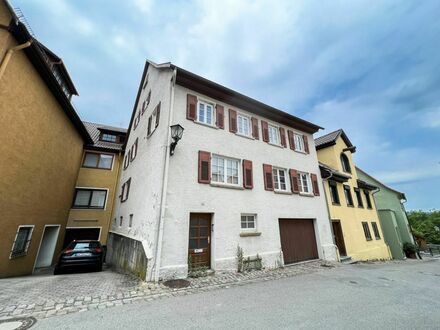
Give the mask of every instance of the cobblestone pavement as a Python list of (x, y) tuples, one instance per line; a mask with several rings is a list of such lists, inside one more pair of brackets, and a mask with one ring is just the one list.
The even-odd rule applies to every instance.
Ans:
[(148, 301), (165, 297), (184, 295), (251, 283), (278, 279), (302, 274), (328, 270), (340, 264), (321, 261), (312, 261), (274, 270), (253, 271), (244, 273), (228, 272), (217, 272), (213, 275), (191, 279), (189, 287), (177, 289), (171, 289), (160, 283), (146, 283), (126, 274), (117, 273), (107, 268), (103, 272), (67, 274), (58, 276), (46, 275), (20, 277), (0, 280), (0, 320), (13, 317), (33, 316), (38, 319), (95, 309), (101, 309), (128, 304), (141, 300)]

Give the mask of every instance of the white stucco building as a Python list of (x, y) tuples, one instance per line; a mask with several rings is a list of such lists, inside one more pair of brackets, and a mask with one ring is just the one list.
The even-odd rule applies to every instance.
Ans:
[[(120, 197), (116, 202), (109, 242), (108, 259), (115, 265), (136, 272), (149, 280), (187, 277), (188, 265), (209, 267), (214, 270), (237, 269), (237, 246), (241, 247), (245, 257), (261, 257), (263, 267), (277, 267), (283, 264), (318, 258), (335, 260), (336, 256), (325, 198), (323, 192), (313, 135), (320, 127), (264, 104), (168, 63), (158, 65), (148, 61), (145, 67), (129, 128), (126, 150), (126, 161), (122, 168), (119, 187)], [(174, 155), (170, 155), (171, 134), (170, 125), (179, 124), (184, 127), (183, 137), (177, 144)]]

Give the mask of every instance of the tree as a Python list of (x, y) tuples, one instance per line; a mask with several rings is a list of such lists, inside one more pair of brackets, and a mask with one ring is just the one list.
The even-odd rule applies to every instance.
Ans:
[(424, 211), (420, 210), (408, 212), (408, 219), (410, 224), (414, 231), (418, 233), (423, 235), (427, 242), (433, 244), (440, 244), (440, 210), (433, 210), (428, 211)]

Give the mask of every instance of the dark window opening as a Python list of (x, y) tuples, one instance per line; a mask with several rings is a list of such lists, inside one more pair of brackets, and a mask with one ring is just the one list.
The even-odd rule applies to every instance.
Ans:
[(340, 157), (341, 159), (342, 168), (344, 172), (346, 172), (351, 173), (351, 169), (349, 160), (347, 156), (343, 153), (342, 152)]
[(329, 187), (331, 195), (333, 205), (334, 204), (340, 204), (340, 200), (337, 187), (337, 183), (334, 181), (329, 181)]
[(364, 192), (366, 199), (367, 204), (367, 208), (372, 209), (372, 205), (369, 192), (364, 190)]
[(362, 222), (362, 224), (366, 240), (369, 241), (373, 240), (372, 239), (368, 223), (366, 222)]
[(358, 206), (358, 207), (363, 208), (363, 203), (362, 196), (361, 192), (359, 188), (355, 188), (355, 192), (357, 200)]
[(381, 238), (378, 227), (376, 222), (372, 222), (372, 224), (371, 222), (373, 230), (376, 240), (382, 239)]
[(344, 191), (347, 204), (347, 206), (354, 206), (350, 186), (344, 185)]
[(72, 208), (85, 208), (104, 209), (107, 195), (107, 190), (91, 189), (87, 189), (79, 188), (75, 190), (75, 195)]

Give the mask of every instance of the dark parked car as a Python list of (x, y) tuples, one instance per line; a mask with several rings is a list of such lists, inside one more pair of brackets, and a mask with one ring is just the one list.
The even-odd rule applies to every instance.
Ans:
[(74, 240), (63, 250), (55, 267), (54, 274), (58, 274), (67, 269), (73, 270), (82, 267), (93, 267), (93, 269), (97, 271), (101, 271), (103, 263), (104, 255), (104, 250), (99, 241), (85, 240)]

